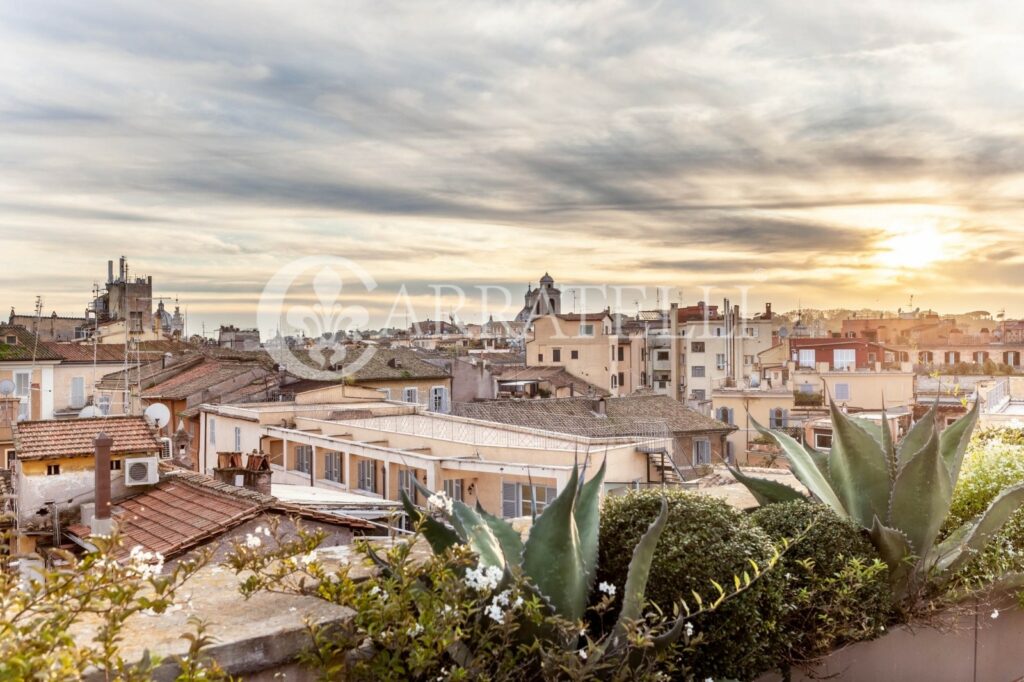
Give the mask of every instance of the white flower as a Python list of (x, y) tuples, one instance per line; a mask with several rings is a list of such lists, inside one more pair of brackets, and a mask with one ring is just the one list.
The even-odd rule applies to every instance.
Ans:
[(616, 594), (616, 589), (615, 585), (602, 581), (598, 587), (599, 591), (604, 593), (613, 598)]
[(510, 590), (506, 590), (496, 595), (495, 595), (492, 601), (493, 604), (501, 606), (508, 606), (509, 604), (511, 592)]
[(420, 623), (416, 623), (413, 627), (409, 629), (408, 634), (413, 637), (414, 637), (422, 633), (423, 629), (422, 625)]
[(158, 552), (151, 552), (147, 551), (141, 546), (135, 546), (129, 554), (128, 569), (132, 571), (144, 579), (147, 579), (158, 576), (162, 571), (164, 560), (163, 555)]
[(685, 636), (690, 639), (694, 633), (694, 627), (692, 623), (686, 621), (684, 628)]
[(307, 566), (315, 561), (316, 561), (316, 549), (308, 553), (300, 558), (301, 563)]
[(445, 492), (439, 491), (430, 496), (427, 501), (428, 507), (435, 510), (444, 512), (450, 516), (453, 512), (453, 500), (447, 496)]
[(261, 546), (262, 542), (261, 538), (256, 535), (252, 534), (247, 534), (245, 541), (245, 546), (251, 549), (255, 549)]
[(586, 650), (585, 649), (581, 649), (578, 653), (581, 659), (586, 660), (587, 660), (588, 655)]
[(520, 595), (519, 597), (517, 597), (512, 606), (512, 608), (519, 608), (523, 603), (523, 599)]
[(505, 615), (501, 607), (492, 603), (492, 604), (486, 607), (484, 611), (486, 615), (499, 624), (503, 624)]
[(479, 591), (491, 590), (497, 587), (503, 575), (503, 570), (495, 566), (489, 566), (485, 568), (468, 569), (465, 576), (466, 584)]
[(999, 616), (999, 611), (997, 610), (993, 610), (991, 617), (993, 619), (997, 619)]
[(372, 596), (376, 596), (382, 592), (380, 587), (378, 585), (374, 585), (368, 593)]

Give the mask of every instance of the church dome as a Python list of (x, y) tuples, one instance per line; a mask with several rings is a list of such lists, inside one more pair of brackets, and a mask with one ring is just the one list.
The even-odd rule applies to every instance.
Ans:
[(540, 282), (543, 286), (544, 284), (553, 285), (554, 283), (554, 279), (546, 272), (544, 276), (540, 280)]

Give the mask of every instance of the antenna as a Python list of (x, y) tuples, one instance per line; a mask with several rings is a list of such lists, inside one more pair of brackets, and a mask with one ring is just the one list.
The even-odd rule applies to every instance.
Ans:
[(154, 403), (146, 408), (143, 415), (147, 423), (158, 430), (160, 430), (170, 422), (170, 410), (163, 403)]

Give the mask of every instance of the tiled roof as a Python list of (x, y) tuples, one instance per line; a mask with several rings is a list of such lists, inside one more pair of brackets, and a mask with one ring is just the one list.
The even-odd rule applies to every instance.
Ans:
[(61, 420), (25, 421), (17, 424), (14, 429), (14, 440), (17, 459), (22, 460), (31, 460), (70, 457), (88, 457), (94, 454), (94, 441), (99, 433), (106, 433), (113, 441), (111, 454), (158, 453), (161, 446), (142, 416), (113, 416), (107, 417)]
[[(445, 370), (423, 360), (414, 350), (403, 348), (378, 348), (369, 355), (369, 359), (357, 370), (350, 375), (349, 382), (374, 381), (396, 379), (443, 378), (450, 376)], [(289, 358), (285, 369), (292, 369), (298, 376), (301, 370), (297, 369), (300, 364), (316, 370), (329, 369), (332, 365), (333, 356), (326, 358), (326, 362), (322, 364), (311, 359), (308, 352), (295, 350), (291, 352), (294, 357)], [(348, 348), (344, 358), (353, 363), (356, 358), (361, 358), (364, 351), (360, 348)]]
[(608, 311), (603, 311), (598, 313), (576, 313), (560, 314), (556, 316), (562, 320), (571, 321), (599, 321), (611, 316)]
[(142, 398), (155, 399), (183, 400), (199, 392), (248, 373), (253, 373), (253, 380), (266, 373), (259, 363), (242, 363), (209, 358), (204, 358), (203, 361), (165, 380), (155, 384), (144, 390)]
[(492, 375), (499, 381), (535, 381), (549, 383), (557, 388), (573, 386), (575, 394), (584, 395), (609, 396), (610, 392), (598, 386), (577, 377), (568, 372), (564, 367), (552, 366), (500, 366), (492, 368)]
[(663, 424), (672, 433), (728, 432), (737, 428), (701, 414), (668, 396), (651, 395), (609, 398), (605, 400), (606, 415), (595, 414), (595, 399), (583, 397), (547, 399), (486, 401), (453, 404), (453, 413), (459, 416), (570, 434), (596, 437), (622, 435), (636, 435), (647, 424)]
[[(95, 361), (102, 363), (123, 362), (125, 358), (125, 344), (100, 344), (82, 343), (58, 342), (46, 342), (40, 344), (62, 358), (65, 363), (93, 363), (95, 350)], [(165, 353), (180, 353), (187, 347), (182, 344), (171, 341), (153, 341), (139, 344), (139, 356), (142, 361), (157, 359)], [(131, 350), (129, 357), (129, 363), (133, 363), (135, 359), (135, 351)]]
[[(273, 497), (222, 482), (203, 474), (182, 469), (164, 469), (159, 483), (132, 497), (115, 502), (111, 514), (124, 541), (115, 558), (124, 558), (136, 545), (172, 558), (215, 538), (268, 511), (296, 516), (359, 530), (370, 530), (373, 526), (357, 519), (339, 517), (279, 501)], [(88, 527), (77, 525), (68, 529), (82, 538), (90, 535)]]
[[(26, 328), (16, 325), (0, 325), (0, 362), (9, 361), (31, 361), (34, 356), (36, 360), (61, 360), (60, 356), (47, 348), (45, 343), (37, 340), (35, 336)], [(11, 344), (7, 342), (7, 338), (11, 336), (15, 337), (15, 342)]]

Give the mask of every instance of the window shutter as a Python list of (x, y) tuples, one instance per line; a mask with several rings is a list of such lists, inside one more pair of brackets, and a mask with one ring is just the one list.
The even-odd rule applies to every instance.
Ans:
[(512, 483), (508, 483), (502, 482), (502, 514), (504, 518), (513, 518), (517, 516), (516, 484)]
[(727, 423), (731, 425), (735, 423), (734, 410), (734, 408), (729, 408), (728, 411), (728, 419)]
[(788, 427), (789, 419), (789, 410), (783, 410), (782, 418), (782, 422), (781, 426), (784, 428)]

